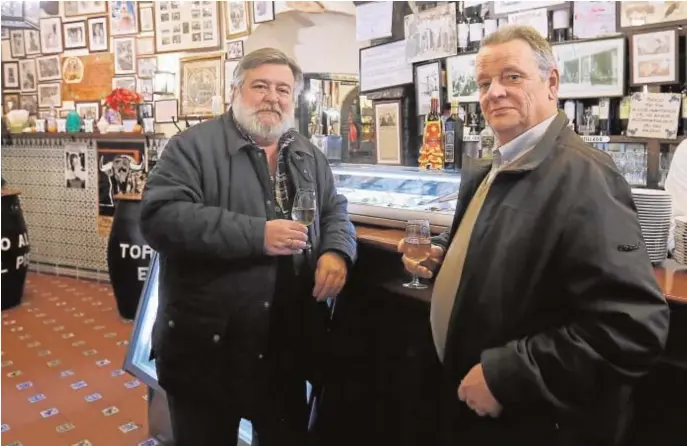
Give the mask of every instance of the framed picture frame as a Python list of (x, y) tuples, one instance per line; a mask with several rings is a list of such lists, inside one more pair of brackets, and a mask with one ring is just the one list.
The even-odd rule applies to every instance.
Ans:
[(89, 52), (96, 52), (109, 51), (109, 41), (110, 41), (107, 17), (95, 17), (87, 19), (88, 37), (88, 44)]
[(146, 79), (137, 79), (137, 91), (142, 97), (144, 101), (153, 101), (154, 97), (154, 83), (152, 78), (148, 78)]
[(67, 18), (103, 14), (107, 14), (107, 4), (110, 2), (100, 1), (66, 1), (60, 2), (63, 7), (64, 16)]
[(119, 88), (127, 89), (132, 91), (136, 91), (136, 76), (116, 76), (112, 78), (112, 90)]
[[(457, 55), (457, 45), (458, 39), (456, 21), (456, 3), (440, 2), (436, 7), (421, 11), (417, 14), (406, 15), (404, 21), (404, 32), (406, 44), (406, 60), (410, 63), (415, 63)], [(438, 35), (445, 36), (440, 39), (428, 39), (425, 33), (425, 29), (431, 29)]]
[(138, 10), (136, 1), (117, 1), (118, 6), (110, 8), (109, 18), (110, 34), (112, 36), (125, 36), (138, 34), (139, 30)]
[(37, 71), (38, 82), (53, 81), (58, 81), (62, 79), (61, 66), (61, 55), (47, 55), (49, 56), (36, 57)]
[(135, 37), (123, 37), (113, 39), (114, 67), (114, 74), (117, 75), (136, 74), (136, 50)]
[(101, 110), (101, 106), (99, 101), (75, 101), (75, 110), (79, 115), (81, 117), (85, 119), (93, 119), (96, 123), (100, 118)]
[(3, 110), (5, 114), (12, 110), (20, 108), (20, 93), (3, 93)]
[(39, 31), (35, 30), (24, 30), (24, 36), (25, 52), (26, 56), (38, 55), (41, 53), (40, 42), (40, 35)]
[(213, 116), (212, 97), (222, 95), (222, 72), (224, 68), (221, 54), (209, 55), (187, 57), (180, 59), (180, 68), (179, 72), (181, 77), (180, 92), (180, 116), (188, 118), (207, 117)]
[(398, 165), (402, 164), (402, 144), (401, 111), (401, 100), (394, 100), (388, 101), (375, 101), (374, 109), (377, 161), (378, 164), (387, 164)]
[(476, 54), (464, 54), (450, 57), (446, 59), (447, 95), (447, 100), (450, 101), (456, 99), (461, 103), (468, 103), (479, 102), (479, 89), (475, 77), (475, 72)]
[(136, 40), (136, 51), (138, 56), (155, 55), (155, 37), (138, 37)]
[(408, 63), (406, 59), (406, 45), (405, 40), (399, 40), (378, 45), (375, 45), (359, 49), (359, 70), (360, 92), (365, 93), (381, 90), (402, 85), (413, 84), (413, 76), (414, 72), (412, 63)]
[(20, 89), (19, 66), (18, 62), (12, 62), (8, 61), (2, 63), (3, 80), (2, 84), (4, 89)]
[(560, 75), (559, 99), (575, 99), (609, 97), (622, 97), (625, 92), (625, 71), (626, 61), (625, 38), (624, 36), (558, 44), (552, 46)]
[(137, 105), (137, 117), (141, 120), (147, 118), (154, 118), (154, 108), (152, 102), (146, 102)]
[(630, 86), (674, 84), (678, 82), (678, 51), (679, 45), (677, 28), (631, 34), (630, 40), (630, 55), (631, 77)]
[(37, 81), (36, 64), (35, 59), (25, 59), (18, 62), (19, 66), (19, 73), (20, 91), (23, 93), (31, 93), (36, 91), (37, 87)]
[(154, 113), (155, 123), (172, 123), (178, 120), (178, 99), (166, 99), (164, 100), (159, 100), (154, 102)]
[(681, 25), (687, 25), (687, 5), (682, 2), (632, 1), (630, 2), (616, 2), (619, 12), (618, 16), (619, 28), (623, 31), (635, 31), (660, 28), (672, 27), (674, 29)]
[(154, 55), (153, 57), (138, 57), (137, 62), (137, 77), (140, 79), (150, 79), (154, 78), (154, 74), (157, 68), (157, 59)]
[(87, 40), (88, 33), (87, 26), (85, 19), (80, 21), (69, 22), (63, 23), (64, 47), (66, 49), (73, 49), (84, 48), (88, 47)]
[(36, 115), (38, 112), (38, 99), (37, 94), (28, 94), (24, 95), (24, 94), (20, 95), (20, 108), (25, 110), (29, 112), (29, 115)]
[(49, 18), (41, 18), (39, 26), (40, 32), (40, 38), (41, 54), (52, 54), (64, 52), (62, 26), (62, 22), (60, 17), (51, 17)]
[(251, 33), (251, 11), (249, 8), (249, 2), (232, 0), (224, 2), (226, 38), (231, 40), (250, 35)]
[(237, 40), (235, 41), (231, 41), (227, 42), (227, 60), (237, 60), (241, 59), (244, 55), (244, 45), (242, 40)]
[(154, 2), (155, 28), (155, 53), (198, 51), (210, 51), (220, 49), (221, 44), (220, 27), (220, 5), (225, 2), (172, 1)]
[(431, 97), (434, 92), (438, 93), (439, 104), (443, 103), (441, 88), (441, 61), (435, 61), (415, 66), (415, 76), (416, 102), (417, 115), (427, 115), (430, 110)]
[(47, 108), (54, 107), (58, 108), (62, 106), (61, 91), (61, 83), (57, 82), (58, 83), (52, 83), (38, 84), (38, 103), (40, 108)]
[(518, 1), (496, 2), (495, 1), (493, 14), (497, 15), (501, 15), (542, 8), (553, 6), (565, 3), (565, 1), (559, 0), (541, 0), (539, 1)]
[(275, 20), (275, 7), (273, 1), (251, 1), (252, 7), (252, 11), (253, 23), (257, 24), (269, 22)]
[(140, 32), (155, 32), (155, 24), (154, 9), (153, 4), (146, 4), (138, 3), (139, 13), (139, 28)]
[(9, 34), (10, 36), (10, 53), (12, 58), (17, 59), (22, 58), (26, 56), (24, 37), (23, 30), (10, 30)]

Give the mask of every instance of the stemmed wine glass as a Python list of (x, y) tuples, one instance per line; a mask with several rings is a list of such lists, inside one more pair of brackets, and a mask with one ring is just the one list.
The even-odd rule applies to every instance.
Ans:
[[(316, 195), (314, 189), (306, 188), (299, 188), (296, 193), (293, 204), (291, 215), (293, 220), (299, 222), (307, 227), (308, 227), (315, 221), (316, 207)], [(306, 249), (310, 249), (311, 245), (309, 241), (306, 244)]]
[[(431, 237), (430, 224), (428, 220), (409, 220), (406, 225), (404, 251), (405, 256), (411, 260), (419, 263), (428, 259), (431, 252)], [(426, 289), (427, 285), (421, 283), (417, 274), (414, 274), (411, 282), (403, 284), (404, 287), (412, 289)]]

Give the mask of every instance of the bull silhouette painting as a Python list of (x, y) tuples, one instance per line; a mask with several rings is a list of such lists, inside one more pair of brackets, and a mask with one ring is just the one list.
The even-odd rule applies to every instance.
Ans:
[(116, 153), (102, 151), (99, 157), (99, 195), (100, 215), (105, 215), (110, 216), (114, 215), (114, 197), (118, 194), (138, 194), (142, 193), (147, 175), (145, 171), (145, 163), (140, 152), (134, 154), (138, 156), (123, 152), (133, 152), (131, 151), (123, 151)]

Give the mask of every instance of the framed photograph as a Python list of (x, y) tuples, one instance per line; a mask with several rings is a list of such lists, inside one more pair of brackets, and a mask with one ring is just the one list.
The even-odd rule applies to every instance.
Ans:
[(69, 145), (65, 145), (64, 149), (65, 161), (64, 183), (66, 188), (73, 189), (84, 189), (87, 187), (88, 179), (88, 175), (86, 157), (86, 151)]
[(125, 37), (123, 38), (117, 38), (113, 40), (114, 52), (114, 71), (115, 75), (128, 74), (136, 74), (136, 64), (135, 37)]
[(152, 79), (157, 68), (157, 57), (139, 57), (137, 60), (137, 75), (139, 79)]
[(157, 53), (189, 51), (203, 51), (219, 49), (221, 45), (220, 28), (220, 5), (225, 2), (197, 1), (163, 1), (154, 3), (155, 11), (155, 45)]
[(31, 92), (35, 92), (37, 87), (37, 81), (36, 64), (35, 59), (26, 59), (18, 61), (19, 67), (19, 72), (20, 90), (22, 93)]
[[(406, 57), (408, 64), (457, 55), (456, 3), (441, 3), (436, 7), (422, 11), (418, 14), (410, 14), (405, 17), (404, 25), (406, 41)], [(428, 38), (429, 30), (443, 37), (440, 39)]]
[(677, 58), (678, 54), (678, 33), (676, 28), (673, 29), (633, 34), (630, 39), (631, 81), (631, 86), (651, 85), (672, 84), (678, 82)]
[(174, 121), (178, 121), (178, 99), (167, 99), (165, 100), (159, 100), (154, 102), (154, 113), (155, 123), (173, 123)]
[(230, 40), (249, 35), (251, 32), (251, 22), (250, 17), (249, 2), (232, 0), (230, 0), (224, 3), (225, 14), (226, 38)]
[(136, 91), (136, 76), (118, 76), (120, 77), (115, 76), (112, 80), (112, 90), (119, 88), (127, 89), (132, 91)]
[(100, 115), (101, 109), (100, 102), (96, 101), (75, 101), (75, 111), (84, 119), (93, 119), (95, 123), (100, 119)]
[(2, 62), (3, 78), (2, 84), (4, 89), (20, 89), (19, 71), (19, 67), (18, 62)]
[(430, 105), (432, 94), (436, 92), (438, 94), (439, 104), (443, 103), (441, 91), (441, 62), (437, 61), (415, 66), (416, 107), (418, 115), (427, 115), (430, 110)]
[(138, 11), (136, 1), (116, 1), (112, 3), (109, 14), (110, 32), (111, 36), (120, 36), (136, 34), (138, 33)]
[(224, 79), (225, 91), (225, 104), (230, 105), (231, 103), (232, 85), (234, 77), (234, 72), (236, 68), (239, 64), (239, 61), (225, 61), (225, 75)]
[(15, 59), (22, 58), (26, 56), (24, 39), (24, 34), (22, 30), (10, 30), (10, 49), (11, 57)]
[(87, 48), (87, 32), (86, 21), (76, 21), (74, 22), (68, 22), (63, 24), (64, 44), (65, 49)]
[(670, 27), (676, 27), (681, 24), (687, 24), (687, 3), (680, 1), (675, 2), (661, 1), (624, 1), (616, 3), (620, 10), (620, 25), (621, 29), (625, 29), (630, 28), (634, 30), (645, 28)]
[(12, 110), (16, 109), (20, 109), (20, 93), (5, 93), (3, 96), (3, 103), (4, 113), (7, 113)]
[(376, 101), (374, 108), (375, 113), (374, 117), (375, 121), (377, 153), (377, 160), (378, 164), (389, 164), (400, 165), (402, 161), (402, 141), (401, 118), (401, 100), (393, 101)]
[(528, 0), (524, 1), (500, 1), (494, 2), (494, 14), (498, 15), (524, 11), (532, 9), (545, 8), (547, 7), (565, 3), (565, 1), (557, 0), (547, 0), (533, 1)]
[(253, 22), (256, 24), (268, 22), (275, 20), (275, 10), (273, 1), (253, 1), (252, 4)]
[(233, 41), (227, 42), (227, 60), (236, 60), (241, 59), (244, 55), (244, 48), (242, 39), (241, 40)]
[(30, 115), (36, 115), (38, 112), (38, 101), (37, 94), (29, 94), (27, 95), (20, 95), (20, 108), (28, 111)]
[[(107, 1), (65, 1), (60, 3), (63, 5), (65, 17), (73, 17), (91, 15), (103, 14), (107, 13)], [(113, 2), (113, 7), (122, 2)]]
[(39, 107), (44, 108), (57, 107), (61, 107), (62, 103), (61, 94), (61, 83), (49, 83), (45, 84), (38, 84), (38, 99)]
[(40, 35), (39, 31), (35, 30), (24, 30), (24, 34), (25, 54), (28, 56), (33, 55), (37, 55), (41, 53), (40, 44)]
[(145, 102), (147, 103), (138, 104), (137, 109), (137, 117), (140, 119), (150, 118), (154, 118), (154, 114), (153, 103), (149, 102)]
[(360, 92), (368, 92), (413, 83), (413, 64), (407, 62), (405, 50), (406, 46), (405, 40), (398, 40), (398, 41), (362, 48), (359, 51)]
[(90, 52), (94, 52), (109, 51), (109, 37), (107, 17), (88, 18), (88, 46)]
[(475, 70), (476, 54), (467, 54), (450, 57), (446, 59), (447, 93), (449, 101), (456, 99), (461, 103), (479, 102), (479, 89), (475, 77)]
[(222, 75), (223, 67), (221, 54), (181, 58), (180, 63), (181, 86), (180, 90), (181, 104), (180, 117), (209, 117), (213, 116), (212, 100), (214, 96), (222, 96)]
[(155, 53), (155, 37), (138, 37), (136, 40), (136, 48), (137, 56), (154, 55)]
[(137, 91), (142, 97), (144, 101), (152, 101), (154, 98), (153, 93), (154, 95), (154, 83), (152, 78), (146, 79), (137, 79)]
[(63, 44), (62, 23), (60, 17), (52, 17), (50, 18), (44, 18), (40, 19), (40, 35), (41, 53), (46, 54), (62, 53), (64, 51)]
[(38, 82), (61, 80), (61, 55), (50, 55), (36, 58), (38, 77)]
[(553, 45), (552, 48), (560, 74), (560, 80), (559, 99), (567, 99), (609, 97), (623, 97), (625, 89), (625, 37), (614, 37), (605, 39), (581, 42), (568, 43)]
[(152, 4), (148, 4), (144, 5), (139, 2), (139, 26), (140, 32), (155, 32), (154, 21), (154, 10)]

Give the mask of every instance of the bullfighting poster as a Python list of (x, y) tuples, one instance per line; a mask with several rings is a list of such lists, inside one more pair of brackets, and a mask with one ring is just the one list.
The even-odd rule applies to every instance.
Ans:
[(142, 193), (147, 179), (147, 167), (145, 157), (144, 147), (137, 148), (130, 145), (125, 148), (105, 147), (99, 145), (98, 150), (99, 211), (98, 216), (98, 231), (101, 236), (105, 237), (109, 235), (115, 210), (116, 196), (120, 194), (127, 194), (134, 195)]

